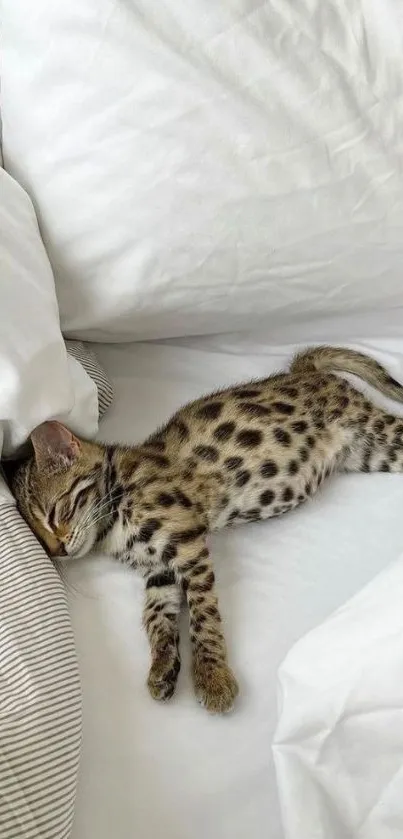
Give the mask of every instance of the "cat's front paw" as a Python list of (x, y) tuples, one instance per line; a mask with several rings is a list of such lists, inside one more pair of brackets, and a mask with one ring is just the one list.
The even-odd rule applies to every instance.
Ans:
[(196, 656), (193, 662), (193, 677), (196, 696), (199, 702), (211, 713), (224, 713), (232, 710), (235, 699), (239, 691), (238, 685), (234, 675), (227, 663), (222, 661), (212, 662), (211, 660)]
[(176, 648), (162, 651), (161, 653), (156, 655), (152, 662), (150, 669), (147, 683), (150, 694), (154, 700), (163, 701), (170, 699), (174, 692), (180, 668), (180, 659)]

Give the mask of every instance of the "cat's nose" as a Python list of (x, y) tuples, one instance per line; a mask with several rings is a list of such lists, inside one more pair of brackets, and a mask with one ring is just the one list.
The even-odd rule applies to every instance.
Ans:
[(55, 555), (59, 557), (63, 557), (67, 556), (67, 552), (65, 547), (63, 543), (59, 541)]

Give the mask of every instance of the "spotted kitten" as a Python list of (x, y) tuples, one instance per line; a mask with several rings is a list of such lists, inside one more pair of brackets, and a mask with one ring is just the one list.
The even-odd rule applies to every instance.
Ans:
[(141, 571), (145, 579), (144, 623), (151, 647), (151, 665), (148, 681), (150, 693), (157, 700), (171, 697), (180, 670), (178, 619), (183, 591), (186, 596), (190, 617), (194, 685), (198, 699), (211, 712), (229, 711), (239, 688), (229, 665), (215, 588), (213, 567), (206, 541), (209, 532), (233, 523), (258, 521), (287, 512), (313, 495), (326, 477), (335, 471), (403, 471), (403, 420), (377, 408), (347, 382), (328, 371), (339, 370), (356, 374), (386, 395), (403, 403), (403, 387), (390, 377), (376, 361), (349, 350), (322, 347), (305, 352), (294, 360), (289, 372), (220, 391), (185, 406), (164, 426), (139, 446), (106, 445), (80, 440), (58, 422), (46, 422), (32, 433), (34, 456), (17, 469), (12, 484), (21, 512), (51, 556), (80, 557), (95, 547)]

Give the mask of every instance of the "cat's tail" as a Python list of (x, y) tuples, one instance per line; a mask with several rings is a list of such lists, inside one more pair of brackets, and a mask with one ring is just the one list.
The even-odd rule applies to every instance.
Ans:
[(315, 371), (342, 371), (356, 375), (386, 396), (399, 402), (403, 402), (403, 386), (397, 381), (374, 359), (359, 352), (345, 348), (339, 348), (327, 346), (322, 346), (309, 349), (297, 355), (291, 365), (291, 373), (306, 374)]

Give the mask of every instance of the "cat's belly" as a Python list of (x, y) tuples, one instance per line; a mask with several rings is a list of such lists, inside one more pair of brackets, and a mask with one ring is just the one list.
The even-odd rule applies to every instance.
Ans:
[(238, 506), (234, 503), (226, 505), (212, 520), (210, 526), (212, 530), (219, 530), (225, 527), (242, 524), (267, 520), (267, 519), (281, 515), (289, 511), (297, 506), (308, 498), (308, 494), (304, 496), (286, 503), (285, 502), (271, 505), (270, 507), (255, 506), (251, 503), (246, 506)]
[(223, 494), (211, 516), (210, 525), (211, 530), (218, 530), (228, 526), (251, 522), (261, 521), (281, 515), (295, 508), (312, 496), (317, 490), (326, 476), (330, 473), (329, 464), (320, 468), (314, 464), (308, 464), (296, 475), (292, 476), (281, 473), (271, 480), (262, 483), (260, 477), (253, 478), (243, 487), (231, 487), (231, 491)]

